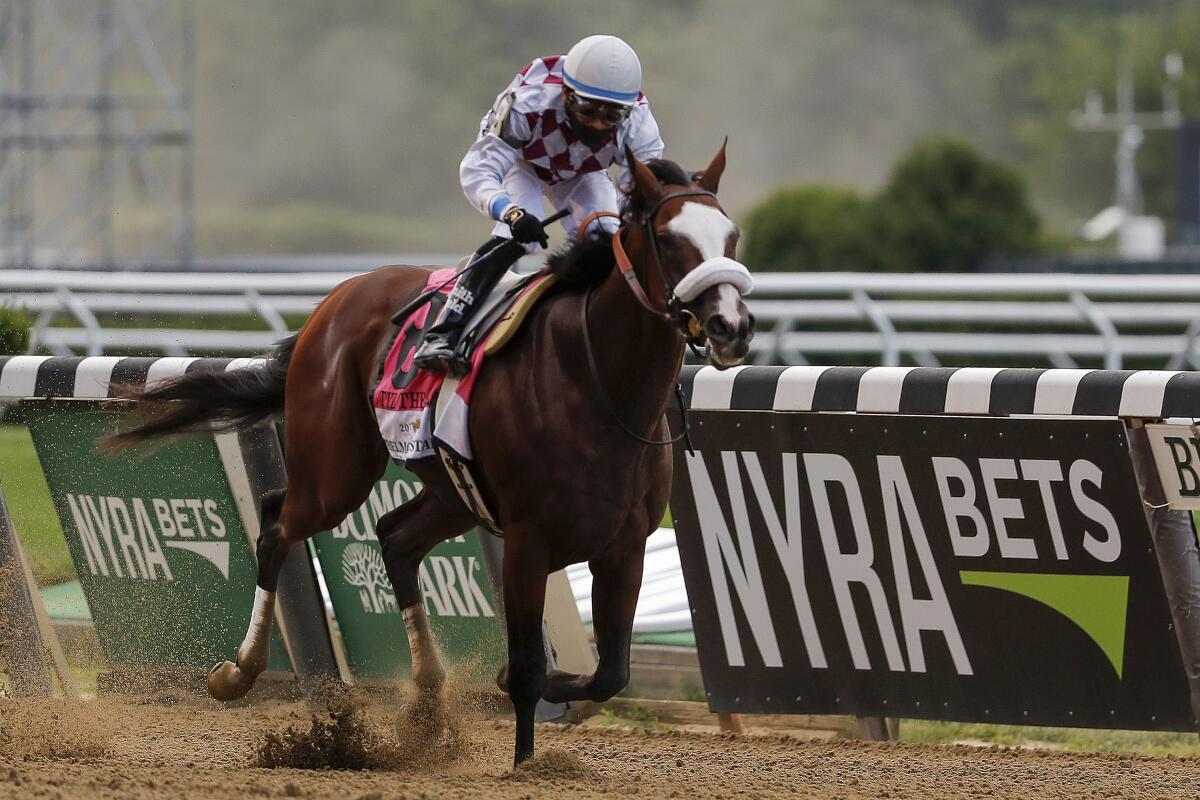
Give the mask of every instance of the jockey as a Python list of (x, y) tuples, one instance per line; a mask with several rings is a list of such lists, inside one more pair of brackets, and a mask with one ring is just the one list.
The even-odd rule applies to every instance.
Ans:
[[(512, 239), (531, 253), (548, 246), (548, 238), (540, 223), (543, 196), (556, 210), (570, 210), (562, 223), (571, 237), (599, 230), (614, 234), (620, 223), (611, 216), (596, 217), (596, 212), (618, 212), (618, 193), (606, 171), (613, 162), (621, 167), (618, 185), (627, 192), (632, 182), (625, 156), (626, 146), (642, 161), (660, 157), (665, 147), (646, 98), (641, 93), (641, 63), (628, 43), (612, 35), (591, 35), (580, 41), (564, 56), (542, 56), (524, 67), (498, 97), (482, 121), (480, 133), (460, 164), (460, 181), (467, 198), (484, 214), (497, 221), (490, 238), (471, 260)], [(461, 374), (470, 366), (456, 346), (470, 315), (521, 253), (519, 248), (502, 248), (460, 278), (435, 326), (429, 330), (414, 360), (419, 367)]]

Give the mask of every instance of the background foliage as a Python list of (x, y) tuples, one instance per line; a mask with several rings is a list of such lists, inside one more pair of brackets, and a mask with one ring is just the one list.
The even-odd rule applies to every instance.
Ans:
[(936, 138), (919, 144), (899, 161), (880, 193), (865, 199), (852, 189), (812, 185), (776, 191), (746, 214), (744, 260), (756, 270), (948, 272), (972, 271), (989, 258), (1029, 254), (1039, 249), (1039, 221), (1031, 207), (1024, 180), (1014, 168), (983, 156), (964, 142)]
[[(728, 133), (730, 169), (721, 191), (725, 207), (738, 216), (774, 190), (798, 184), (820, 184), (876, 192), (902, 153), (930, 136), (952, 136), (1015, 166), (1028, 182), (1034, 205), (1053, 231), (1068, 231), (1111, 201), (1114, 135), (1076, 132), (1066, 122), (1089, 89), (1099, 89), (1111, 110), (1117, 61), (1125, 55), (1135, 63), (1139, 108), (1159, 108), (1163, 52), (1178, 48), (1186, 62), (1181, 99), (1186, 113), (1200, 113), (1200, 3), (1162, 0), (804, 0), (757, 0), (751, 7), (712, 0), (668, 0), (660, 3), (505, 0), (444, 3), (433, 0), (295, 0), (253, 3), (207, 0), (197, 5), (196, 140), (198, 239), (202, 255), (333, 251), (465, 252), (486, 235), (487, 222), (465, 202), (458, 187), (457, 165), (488, 105), (517, 69), (534, 56), (562, 52), (583, 35), (604, 30), (628, 38), (642, 57), (646, 89), (663, 129), (669, 156), (688, 167), (702, 167)], [(1139, 160), (1149, 211), (1170, 218), (1175, 204), (1174, 135), (1150, 132)], [(141, 219), (135, 197), (117, 222), (133, 233)]]
[(27, 352), (30, 334), (31, 322), (29, 315), (24, 309), (0, 305), (0, 356), (18, 355)]
[(865, 231), (867, 203), (855, 189), (812, 184), (776, 190), (748, 212), (744, 225), (745, 243), (741, 250), (741, 258), (756, 271), (784, 271), (801, 269), (809, 271), (855, 271), (869, 268), (869, 253), (861, 238)]

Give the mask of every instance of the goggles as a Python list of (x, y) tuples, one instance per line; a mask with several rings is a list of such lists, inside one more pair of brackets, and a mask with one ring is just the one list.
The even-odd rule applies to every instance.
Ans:
[(572, 90), (568, 90), (566, 104), (569, 111), (580, 119), (597, 120), (611, 126), (618, 125), (629, 117), (630, 107), (583, 98), (578, 95)]

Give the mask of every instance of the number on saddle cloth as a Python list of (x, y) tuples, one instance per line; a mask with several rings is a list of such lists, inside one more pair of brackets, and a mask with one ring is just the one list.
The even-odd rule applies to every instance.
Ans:
[(436, 292), (427, 301), (427, 310), (424, 320), (419, 327), (415, 326), (410, 327), (405, 333), (404, 349), (397, 363), (397, 367), (392, 380), (393, 388), (402, 389), (408, 386), (420, 371), (412, 359), (416, 351), (424, 341), (426, 334), (436, 323), (447, 298), (446, 294), (442, 292)]

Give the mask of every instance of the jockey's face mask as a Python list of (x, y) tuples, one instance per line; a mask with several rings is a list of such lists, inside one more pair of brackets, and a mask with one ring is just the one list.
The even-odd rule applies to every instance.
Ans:
[(566, 94), (566, 115), (570, 121), (572, 130), (585, 142), (591, 145), (599, 144), (609, 137), (617, 126), (629, 118), (629, 107), (613, 103), (604, 103), (576, 95), (574, 91), (567, 89)]

